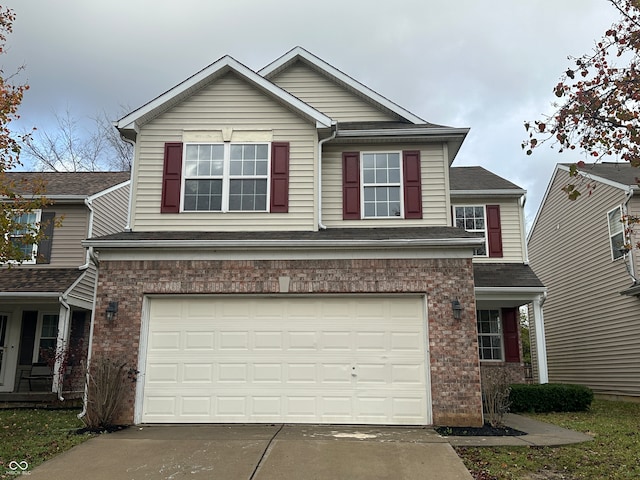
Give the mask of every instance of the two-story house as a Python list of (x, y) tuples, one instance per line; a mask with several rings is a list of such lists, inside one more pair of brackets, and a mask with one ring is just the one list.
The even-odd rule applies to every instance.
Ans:
[(544, 288), (526, 264), (522, 189), (480, 168), (450, 168), (469, 130), (430, 124), (298, 46), (257, 72), (226, 56), (116, 122), (122, 136), (135, 144), (129, 226), (124, 233), (89, 239), (85, 244), (100, 261), (91, 355), (123, 359), (140, 372), (121, 409), (119, 420), (126, 423), (273, 422), (482, 425), (481, 366), (502, 365), (522, 379), (516, 307), (533, 302), (539, 314)]
[[(0, 268), (0, 398), (7, 401), (33, 399), (42, 391), (62, 393), (63, 389), (72, 388), (82, 390), (83, 377), (77, 385), (67, 385), (60, 376), (74, 367), (80, 368), (88, 347), (91, 313), (93, 309), (96, 278), (96, 269), (81, 242), (88, 237), (113, 233), (124, 230), (127, 218), (130, 176), (129, 172), (84, 172), (80, 173), (24, 172), (10, 172), (5, 175), (19, 186), (43, 182), (49, 204), (45, 208), (26, 213), (24, 222), (47, 229), (40, 244), (28, 245), (27, 260), (20, 264), (6, 265)], [(32, 365), (48, 362), (51, 375), (31, 378)], [(64, 349), (74, 358), (70, 358), (58, 353)], [(10, 237), (20, 236), (21, 232), (9, 232)], [(31, 192), (18, 190), (19, 194), (27, 195)]]
[[(570, 164), (557, 164), (528, 237), (531, 266), (548, 287), (548, 298), (545, 304), (545, 331), (549, 381), (588, 385), (596, 394), (629, 399), (640, 397), (640, 263), (636, 245), (640, 237), (627, 230), (629, 226), (637, 231), (637, 225), (628, 225), (624, 219), (629, 215), (638, 217), (640, 213), (639, 170), (628, 163), (608, 163), (586, 164), (578, 169), (578, 176), (570, 177)], [(583, 194), (573, 201), (568, 199), (563, 187), (570, 184), (578, 185)]]

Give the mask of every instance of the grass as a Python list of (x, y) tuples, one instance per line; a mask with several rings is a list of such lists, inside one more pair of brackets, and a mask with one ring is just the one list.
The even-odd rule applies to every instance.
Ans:
[[(82, 428), (83, 424), (76, 416), (79, 411), (73, 410), (17, 409), (0, 410), (0, 479), (14, 478), (21, 468), (10, 462), (17, 462), (24, 466), (28, 465), (28, 471), (46, 460), (79, 444), (91, 437), (86, 434), (80, 435), (75, 433), (77, 429)], [(9, 467), (13, 465), (14, 471)]]
[(501, 480), (505, 479), (536, 480), (551, 479), (555, 480), (594, 479), (640, 479), (640, 404), (595, 400), (588, 412), (566, 413), (529, 414), (533, 418), (594, 436), (594, 441), (585, 443), (560, 447), (484, 447), (478, 448), (456, 447), (457, 452), (476, 480)]

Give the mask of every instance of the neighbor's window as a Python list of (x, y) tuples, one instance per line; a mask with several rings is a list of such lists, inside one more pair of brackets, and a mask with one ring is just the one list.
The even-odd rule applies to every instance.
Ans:
[(479, 356), (480, 360), (503, 360), (503, 340), (501, 320), (499, 310), (477, 310), (477, 325), (479, 352)]
[(622, 210), (620, 206), (608, 212), (608, 220), (610, 243), (612, 258), (615, 259), (622, 257), (625, 253), (621, 249), (625, 246), (624, 227), (622, 216)]
[(16, 222), (24, 226), (9, 233), (9, 238), (13, 245), (20, 251), (24, 264), (31, 264), (36, 263), (37, 244), (25, 243), (25, 236), (26, 236), (33, 232), (33, 228), (36, 227), (36, 232), (40, 221), (41, 213), (40, 209), (31, 212), (23, 213), (15, 217)]
[(469, 232), (477, 232), (482, 233), (485, 239), (485, 244), (474, 249), (474, 256), (487, 256), (487, 248), (486, 241), (487, 237), (486, 233), (485, 210), (485, 206), (455, 206), (454, 209), (455, 216), (454, 223), (456, 227), (464, 229)]
[(38, 362), (43, 362), (55, 355), (58, 328), (59, 314), (43, 314), (40, 323), (38, 349), (36, 353)]
[(185, 144), (185, 163), (183, 211), (267, 211), (267, 203), (269, 160), (269, 143), (250, 143), (244, 144), (225, 143), (221, 144)]
[(402, 217), (401, 192), (401, 157), (400, 152), (388, 152), (386, 153), (362, 153), (362, 179), (364, 218), (379, 218)]

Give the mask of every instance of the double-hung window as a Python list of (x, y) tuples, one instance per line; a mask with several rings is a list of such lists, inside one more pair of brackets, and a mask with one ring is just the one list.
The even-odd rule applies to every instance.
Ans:
[(479, 351), (479, 356), (480, 360), (503, 360), (503, 336), (501, 319), (499, 310), (477, 310), (477, 327)]
[(37, 231), (41, 216), (41, 210), (33, 210), (35, 211), (22, 213), (14, 218), (15, 222), (23, 226), (7, 234), (10, 241), (19, 253), (23, 264), (31, 264), (36, 263), (37, 248), (37, 244), (29, 243), (26, 237)]
[(624, 254), (625, 236), (623, 219), (621, 206), (619, 206), (607, 213), (610, 243), (611, 253), (614, 260), (623, 256)]
[(36, 346), (39, 348), (34, 353), (34, 360), (38, 362), (42, 362), (55, 355), (58, 329), (59, 318), (59, 314), (46, 314), (46, 313), (41, 316), (38, 332), (39, 336)]
[(364, 218), (378, 218), (401, 217), (403, 212), (402, 201), (402, 183), (401, 160), (400, 152), (387, 152), (383, 153), (362, 153), (362, 181)]
[(455, 216), (454, 223), (456, 227), (465, 229), (465, 231), (482, 233), (485, 239), (485, 243), (482, 245), (474, 249), (474, 256), (487, 256), (487, 243), (485, 206), (454, 206), (454, 212)]
[(268, 211), (268, 199), (270, 152), (269, 143), (227, 143), (185, 144), (185, 160), (183, 211)]

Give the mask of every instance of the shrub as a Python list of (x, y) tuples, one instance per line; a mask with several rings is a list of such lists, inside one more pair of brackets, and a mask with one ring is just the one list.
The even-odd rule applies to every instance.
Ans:
[(508, 380), (507, 372), (501, 368), (492, 368), (482, 373), (482, 392), (483, 408), (485, 415), (485, 420), (493, 427), (499, 427), (503, 425), (503, 419), (509, 408), (510, 386)]
[(117, 412), (121, 405), (129, 382), (135, 382), (137, 371), (128, 367), (125, 361), (116, 361), (101, 357), (92, 358), (87, 380), (88, 384), (87, 406), (86, 415), (82, 418), (89, 430), (107, 430), (115, 426), (115, 420)]
[(560, 384), (543, 384), (537, 385), (515, 384), (511, 385), (510, 400), (510, 408), (512, 412), (571, 412), (588, 410), (593, 399), (593, 392), (588, 388), (582, 385)]

